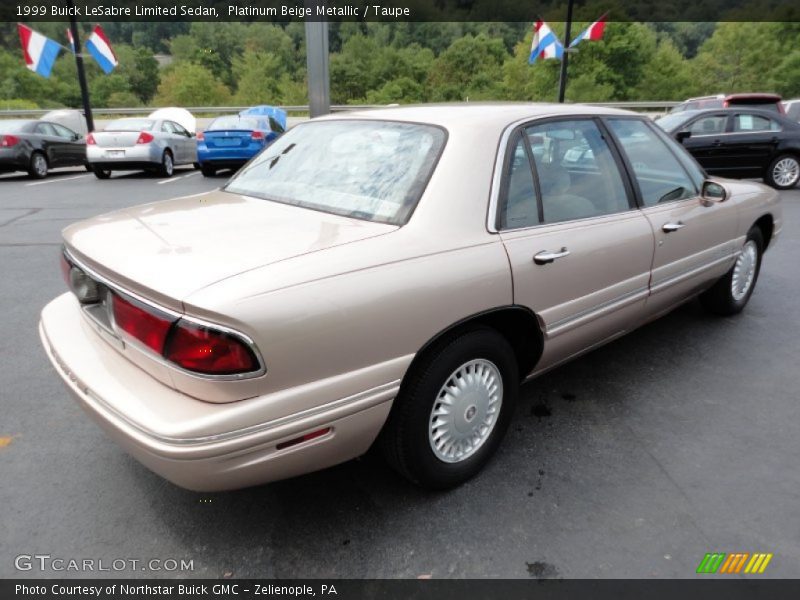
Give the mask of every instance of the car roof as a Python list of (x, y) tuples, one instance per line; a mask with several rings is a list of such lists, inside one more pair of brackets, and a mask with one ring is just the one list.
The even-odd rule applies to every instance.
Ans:
[(531, 103), (456, 103), (413, 105), (364, 110), (328, 115), (315, 120), (364, 119), (375, 120), (390, 120), (431, 124), (449, 128), (467, 127), (504, 128), (513, 123), (518, 121), (549, 116), (598, 115), (643, 116), (631, 111), (581, 104)]
[(761, 108), (757, 105), (738, 105), (732, 107), (697, 109), (689, 111), (684, 111), (680, 113), (676, 113), (676, 115), (686, 115), (686, 121), (698, 116), (706, 114), (729, 114), (752, 113), (777, 121), (782, 124), (797, 127), (798, 123), (785, 115), (769, 109)]

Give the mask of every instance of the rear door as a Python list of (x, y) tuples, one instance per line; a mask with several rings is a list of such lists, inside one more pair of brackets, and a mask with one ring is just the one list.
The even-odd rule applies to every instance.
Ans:
[(775, 120), (764, 115), (744, 110), (732, 115), (731, 133), (726, 135), (722, 150), (724, 157), (739, 176), (746, 176), (757, 177), (762, 176), (776, 150), (780, 140), (781, 125)]
[(160, 135), (163, 137), (166, 144), (172, 151), (174, 164), (181, 164), (185, 162), (185, 147), (181, 138), (181, 136), (176, 133), (175, 124), (167, 119), (161, 122)]
[(178, 140), (182, 147), (183, 153), (183, 162), (188, 163), (192, 163), (196, 162), (196, 143), (194, 139), (184, 127), (178, 123), (172, 121), (172, 125), (175, 133), (182, 139)]
[(648, 315), (654, 315), (670, 308), (707, 286), (730, 268), (736, 251), (735, 244), (737, 214), (735, 206), (730, 203), (704, 203), (700, 197), (703, 174), (677, 144), (657, 127), (637, 118), (619, 117), (607, 117), (605, 121), (622, 149), (635, 185), (642, 212), (651, 225), (655, 241), (649, 297), (647, 303)]
[(641, 320), (648, 288), (653, 252), (653, 234), (648, 221), (634, 205), (632, 191), (621, 171), (619, 157), (607, 141), (607, 135), (600, 123), (591, 118), (538, 121), (515, 132), (509, 143), (496, 223), (510, 260), (514, 284), (514, 301), (533, 310), (541, 318), (546, 342), (539, 370), (563, 361), (579, 351), (587, 349), (636, 326)]

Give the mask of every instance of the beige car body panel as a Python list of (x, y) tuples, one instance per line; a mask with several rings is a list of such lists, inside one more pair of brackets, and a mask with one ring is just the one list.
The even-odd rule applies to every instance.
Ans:
[[(43, 310), (40, 333), (48, 355), (72, 393), (109, 434), (148, 467), (181, 486), (201, 490), (231, 489), (275, 480), (325, 467), (361, 455), (376, 438), (414, 356), (438, 334), (475, 315), (515, 305), (534, 312), (544, 338), (543, 353), (530, 377), (624, 333), (702, 290), (728, 269), (749, 228), (761, 215), (770, 214), (780, 232), (780, 212), (776, 193), (756, 183), (724, 181), (731, 198), (706, 207), (699, 197), (651, 209), (498, 233), (490, 229), (500, 177), (496, 167), (504, 133), (517, 124), (548, 116), (623, 114), (628, 112), (582, 106), (500, 104), (388, 109), (334, 116), (325, 119), (381, 119), (435, 124), (448, 132), (445, 148), (411, 219), (401, 227), (357, 220), (219, 191), (126, 209), (69, 226), (64, 233), (66, 249), (76, 262), (109, 284), (161, 307), (239, 331), (253, 340), (266, 365), (266, 375), (229, 381), (213, 380), (177, 369), (134, 342), (108, 332), (91, 320), (71, 293), (59, 297)], [(570, 246), (570, 258), (547, 265), (533, 265), (534, 253)], [(278, 451), (279, 443), (321, 428), (331, 428), (324, 436)], [(677, 218), (689, 223), (682, 231), (659, 236), (661, 222)]]

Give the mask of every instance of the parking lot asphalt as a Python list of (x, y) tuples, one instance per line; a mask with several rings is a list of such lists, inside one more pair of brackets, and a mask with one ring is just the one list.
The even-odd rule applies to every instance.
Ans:
[[(711, 317), (695, 301), (631, 334), (525, 385), (511, 428), (497, 456), (478, 477), (450, 493), (429, 493), (413, 488), (372, 455), (305, 477), (235, 492), (203, 494), (182, 490), (146, 470), (103, 435), (67, 394), (41, 349), (36, 329), (40, 308), (64, 290), (58, 267), (59, 231), (70, 222), (117, 208), (217, 188), (226, 177), (207, 179), (194, 170), (180, 170), (169, 181), (132, 173), (101, 182), (82, 170), (68, 170), (36, 183), (22, 176), (0, 176), (0, 305), (3, 337), (0, 355), (0, 577), (146, 576), (151, 577), (332, 577), (692, 578), (705, 552), (766, 552), (775, 554), (763, 577), (800, 577), (800, 319), (796, 316), (800, 289), (800, 189), (783, 193), (785, 222), (782, 238), (766, 255), (757, 288), (744, 314), (730, 318)], [(48, 555), (52, 558), (103, 561), (109, 572), (16, 570), (15, 556)], [(149, 570), (111, 561), (149, 560), (193, 560), (193, 570)]]

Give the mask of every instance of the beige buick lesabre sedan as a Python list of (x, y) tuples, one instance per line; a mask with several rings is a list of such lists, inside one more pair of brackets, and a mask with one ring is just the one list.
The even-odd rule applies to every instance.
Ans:
[(377, 441), (396, 470), (421, 485), (437, 489), (457, 485), (478, 472), (496, 450), (509, 424), (521, 382), (626, 333), (697, 295), (712, 313), (731, 315), (742, 310), (754, 290), (763, 254), (781, 232), (778, 193), (755, 182), (708, 180), (691, 157), (648, 119), (627, 112), (576, 105), (469, 105), (394, 108), (332, 116), (300, 124), (265, 150), (219, 191), (129, 208), (72, 225), (64, 231), (63, 270), (71, 290), (51, 302), (42, 312), (40, 334), (46, 351), (73, 395), (110, 436), (149, 468), (177, 484), (195, 490), (232, 489), (298, 475), (358, 457)]

